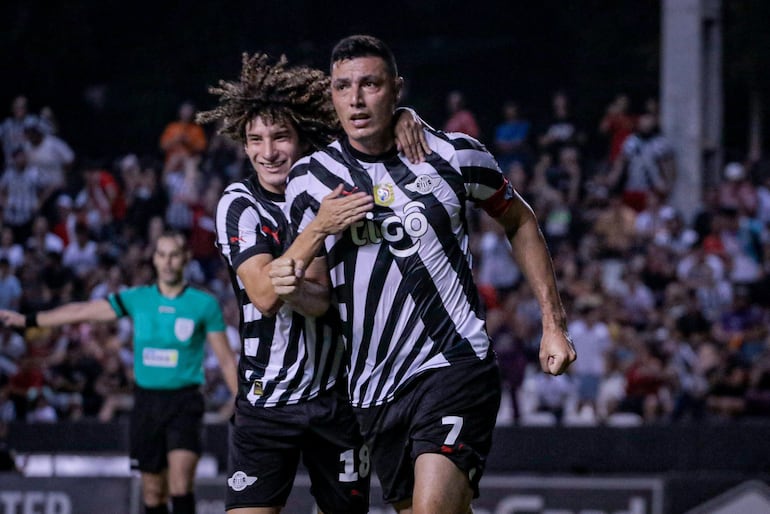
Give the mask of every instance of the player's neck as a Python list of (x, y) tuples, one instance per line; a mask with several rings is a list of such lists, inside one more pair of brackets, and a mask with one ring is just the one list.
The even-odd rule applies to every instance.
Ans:
[(354, 140), (348, 136), (345, 141), (352, 155), (360, 160), (373, 162), (382, 160), (396, 154), (395, 140), (391, 138), (380, 139), (376, 140), (371, 139), (361, 140), (363, 139)]

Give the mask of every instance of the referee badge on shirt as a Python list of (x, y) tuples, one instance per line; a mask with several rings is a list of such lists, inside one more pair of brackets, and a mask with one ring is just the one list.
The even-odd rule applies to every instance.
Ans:
[(176, 318), (174, 326), (174, 333), (176, 337), (179, 341), (185, 341), (189, 339), (192, 335), (194, 331), (195, 322), (193, 319), (185, 318)]
[(373, 187), (374, 195), (374, 200), (375, 204), (382, 206), (388, 206), (392, 204), (394, 200), (394, 188), (393, 184), (378, 184)]

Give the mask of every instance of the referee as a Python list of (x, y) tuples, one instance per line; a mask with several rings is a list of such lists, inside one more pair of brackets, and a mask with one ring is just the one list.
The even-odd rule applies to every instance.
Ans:
[(236, 366), (225, 335), (225, 325), (219, 304), (212, 295), (188, 286), (183, 277), (183, 270), (191, 257), (184, 236), (177, 232), (166, 232), (158, 238), (153, 256), (153, 263), (157, 276), (157, 284), (131, 288), (109, 295), (107, 299), (70, 303), (51, 310), (23, 314), (0, 309), (0, 321), (12, 327), (52, 327), (71, 323), (111, 321), (128, 315), (134, 323), (134, 373), (136, 382), (130, 432), (131, 467), (141, 472), (143, 497), (146, 514), (167, 514), (169, 495), (173, 514), (195, 513), (193, 486), (196, 466), (201, 452), (201, 435), (204, 401), (199, 388), (203, 382), (204, 341), (208, 340), (218, 359), (229, 388), (234, 395), (237, 385)]

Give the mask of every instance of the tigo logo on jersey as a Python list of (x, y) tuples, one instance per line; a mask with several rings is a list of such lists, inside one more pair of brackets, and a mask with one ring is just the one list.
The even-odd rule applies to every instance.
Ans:
[(386, 218), (378, 225), (371, 221), (360, 221), (352, 224), (350, 228), (353, 243), (359, 247), (371, 243), (375, 244), (380, 243), (383, 239), (389, 243), (388, 249), (396, 257), (408, 257), (416, 253), (420, 246), (420, 238), (428, 232), (429, 223), (422, 211), (426, 208), (423, 203), (416, 201), (405, 204), (403, 211), (403, 217), (394, 214)]
[(247, 487), (255, 483), (258, 478), (249, 476), (245, 473), (241, 471), (236, 471), (227, 481), (229, 487), (235, 491), (239, 492), (243, 490)]
[(410, 191), (421, 194), (427, 194), (433, 191), (436, 186), (438, 182), (430, 176), (426, 175), (419, 175), (415, 181), (406, 185), (405, 188)]
[(394, 188), (392, 184), (378, 184), (374, 186), (374, 198), (375, 204), (382, 206), (388, 206), (392, 204), (394, 200)]

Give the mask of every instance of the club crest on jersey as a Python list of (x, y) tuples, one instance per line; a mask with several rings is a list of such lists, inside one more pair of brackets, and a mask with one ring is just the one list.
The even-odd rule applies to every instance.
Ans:
[(427, 194), (433, 191), (436, 186), (438, 185), (438, 181), (428, 175), (419, 175), (415, 181), (406, 185), (406, 189), (412, 192), (420, 194)]
[(189, 339), (192, 335), (194, 331), (195, 323), (194, 319), (184, 318), (176, 318), (174, 326), (174, 333), (176, 337), (179, 341), (185, 341)]
[(394, 189), (393, 184), (378, 184), (374, 186), (374, 200), (375, 204), (382, 206), (388, 206), (392, 204), (394, 200)]

